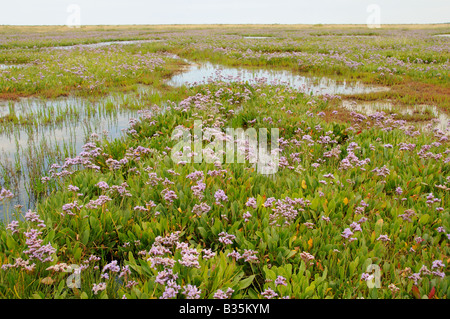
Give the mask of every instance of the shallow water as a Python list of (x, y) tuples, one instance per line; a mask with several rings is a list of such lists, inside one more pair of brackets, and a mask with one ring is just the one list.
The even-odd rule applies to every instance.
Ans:
[[(66, 156), (73, 157), (80, 153), (84, 144), (92, 133), (96, 133), (101, 137), (105, 136), (110, 140), (123, 136), (123, 129), (128, 128), (130, 119), (139, 117), (137, 110), (121, 110), (105, 111), (104, 106), (106, 102), (113, 102), (116, 106), (122, 103), (119, 97), (111, 96), (95, 102), (90, 102), (82, 98), (67, 97), (51, 100), (42, 100), (34, 98), (23, 99), (15, 102), (4, 103), (0, 105), (0, 114), (5, 115), (13, 108), (16, 114), (32, 114), (46, 108), (60, 110), (66, 108), (72, 108), (78, 111), (77, 116), (72, 116), (56, 124), (28, 126), (15, 126), (9, 131), (4, 129), (0, 134), (0, 181), (2, 186), (8, 177), (13, 187), (7, 188), (15, 194), (9, 205), (9, 213), (14, 205), (22, 205), (25, 210), (34, 207), (35, 198), (29, 192), (31, 171), (33, 166), (33, 161), (40, 161), (39, 167), (45, 167), (45, 172), (55, 163), (54, 156), (58, 157), (62, 162)], [(0, 202), (0, 220), (4, 215), (6, 208)]]
[(264, 36), (245, 36), (242, 38), (249, 39), (272, 39), (276, 37)]
[(147, 43), (158, 42), (163, 40), (150, 39), (152, 40), (139, 40), (117, 41), (110, 41), (102, 42), (87, 44), (82, 44), (63, 46), (59, 46), (49, 47), (47, 48), (56, 49), (63, 49), (84, 48), (96, 48), (105, 46), (116, 45), (138, 44)]
[(243, 82), (277, 84), (285, 85), (302, 91), (308, 94), (319, 95), (328, 94), (332, 95), (341, 94), (353, 94), (375, 92), (387, 90), (388, 88), (382, 87), (368, 86), (358, 82), (337, 81), (329, 78), (321, 77), (311, 77), (294, 74), (289, 71), (258, 69), (254, 70), (221, 66), (210, 63), (203, 63), (201, 64), (193, 64), (186, 71), (171, 78), (167, 83), (174, 86), (193, 85), (215, 81), (238, 82)]
[(440, 130), (449, 134), (450, 124), (449, 126), (450, 117), (445, 113), (439, 110), (436, 106), (424, 105), (407, 106), (395, 107), (390, 101), (356, 102), (357, 101), (342, 100), (342, 106), (346, 109), (360, 113), (367, 114), (372, 114), (376, 112), (383, 111), (390, 114), (406, 114), (410, 115), (417, 114), (429, 114), (433, 117), (433, 121), (424, 121), (415, 123), (423, 127), (428, 124), (432, 123), (434, 128), (440, 129)]

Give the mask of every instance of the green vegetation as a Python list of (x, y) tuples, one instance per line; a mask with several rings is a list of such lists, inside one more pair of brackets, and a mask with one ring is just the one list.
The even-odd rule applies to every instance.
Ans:
[[(160, 27), (130, 29), (129, 39), (147, 39), (143, 32), (157, 32), (162, 42), (66, 50), (25, 48), (30, 46), (47, 47), (50, 40), (5, 41), (0, 52), (0, 61), (28, 63), (21, 68), (9, 68), (1, 71), (0, 92), (4, 97), (77, 95), (98, 98), (119, 91), (131, 91), (130, 96), (119, 92), (119, 99), (104, 103), (98, 108), (87, 103), (84, 112), (117, 112), (121, 109), (139, 110), (139, 118), (131, 120), (123, 138), (110, 139), (91, 134), (77, 155), (68, 150), (55, 165), (36, 167), (33, 181), (41, 196), (32, 210), (25, 212), (8, 204), (12, 195), (3, 187), (0, 196), (8, 212), (0, 229), (0, 298), (380, 298), (449, 298), (450, 282), (448, 275), (450, 228), (449, 202), (450, 176), (448, 136), (442, 130), (420, 129), (385, 113), (362, 114), (339, 108), (339, 97), (309, 95), (281, 85), (270, 85), (262, 82), (230, 83), (217, 80), (195, 86), (171, 87), (163, 81), (182, 69), (185, 62), (169, 53), (194, 61), (207, 61), (228, 65), (283, 69), (389, 86), (391, 91), (351, 97), (357, 99), (396, 98), (402, 88), (418, 82), (431, 96), (412, 93), (399, 102), (435, 101), (435, 106), (448, 112), (448, 40), (431, 38), (432, 34), (449, 30), (444, 26), (407, 31), (400, 44), (397, 29), (359, 30), (358, 34), (378, 38), (361, 42), (353, 38), (343, 43), (341, 34), (354, 35), (357, 31), (348, 28), (305, 27), (289, 31), (273, 26), (270, 39), (243, 39), (234, 35), (266, 36), (268, 27), (263, 30), (230, 27), (203, 29), (168, 27), (166, 36)], [(258, 173), (258, 164), (227, 161), (217, 153), (204, 152), (201, 163), (192, 162), (190, 150), (186, 150), (187, 162), (174, 160), (178, 140), (173, 135), (179, 128), (194, 134), (195, 121), (202, 121), (203, 150), (226, 136), (228, 128), (279, 130), (279, 159), (276, 173), (268, 175)], [(2, 124), (13, 130), (18, 126), (50, 125), (55, 114), (61, 112), (61, 122), (83, 111), (70, 108), (40, 111), (29, 118), (10, 114), (1, 118)], [(380, 269), (380, 285), (371, 289), (371, 266)], [(67, 279), (75, 267), (79, 270), (79, 286), (68, 286)], [(155, 90), (140, 92), (138, 84), (151, 85)], [(81, 43), (87, 39), (70, 40), (71, 33), (62, 43)], [(428, 121), (430, 110), (425, 108), (419, 115)], [(207, 130), (217, 130), (220, 134), (207, 138)], [(269, 135), (269, 142), (275, 142), (276, 136)]]

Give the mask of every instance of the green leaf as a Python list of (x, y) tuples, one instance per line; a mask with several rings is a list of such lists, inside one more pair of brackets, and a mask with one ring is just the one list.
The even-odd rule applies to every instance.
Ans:
[(314, 283), (310, 283), (312, 284), (305, 289), (305, 293), (306, 297), (311, 297), (313, 294), (315, 289), (315, 285)]
[(75, 250), (74, 254), (73, 256), (74, 260), (79, 260), (81, 258), (82, 250), (80, 247), (77, 247)]
[(430, 218), (430, 215), (429, 214), (425, 214), (421, 216), (419, 220), (419, 224), (422, 225), (423, 225), (427, 224)]
[(8, 249), (12, 250), (16, 247), (16, 243), (14, 239), (13, 240), (12, 236), (7, 236), (6, 238), (6, 242)]
[(247, 288), (253, 281), (255, 277), (255, 275), (252, 275), (244, 279), (239, 282), (238, 287), (239, 290)]
[(198, 227), (198, 229), (200, 233), (203, 238), (208, 238), (208, 233), (205, 229), (204, 227)]
[(89, 241), (90, 233), (90, 229), (88, 226), (83, 232), (81, 236), (81, 243), (82, 241), (83, 245), (87, 245), (88, 241)]

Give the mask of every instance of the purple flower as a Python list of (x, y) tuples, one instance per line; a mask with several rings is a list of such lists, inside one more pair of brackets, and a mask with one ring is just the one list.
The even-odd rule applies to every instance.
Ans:
[(210, 211), (211, 209), (211, 207), (205, 203), (200, 203), (202, 204), (197, 204), (192, 208), (192, 212), (199, 216)]
[(287, 286), (286, 280), (287, 279), (282, 276), (278, 276), (275, 281), (275, 284), (276, 286), (281, 285)]
[(110, 197), (104, 195), (100, 195), (98, 199), (94, 200), (90, 200), (89, 203), (86, 204), (85, 207), (91, 209), (95, 209), (102, 206), (108, 202), (112, 200)]
[(195, 196), (200, 200), (202, 200), (204, 196), (203, 193), (203, 192), (206, 188), (206, 184), (200, 181), (198, 181), (197, 184), (192, 186), (191, 189), (193, 192), (194, 196)]
[(248, 211), (247, 212), (243, 214), (244, 221), (246, 222), (250, 221), (249, 220), (252, 216)]
[(158, 272), (154, 282), (162, 285), (166, 285), (165, 284), (169, 279), (176, 280), (178, 277), (178, 275), (173, 273), (172, 269), (170, 268)]
[(126, 277), (127, 275), (131, 275), (131, 272), (128, 265), (125, 266), (124, 267), (123, 265), (122, 270), (119, 275), (119, 278), (124, 276)]
[(361, 217), (358, 221), (359, 224), (361, 224), (367, 221), (368, 219), (369, 218), (362, 216), (364, 217)]
[(208, 259), (213, 258), (216, 254), (214, 251), (213, 253), (211, 249), (203, 249), (202, 251), (203, 255), (203, 259), (207, 260)]
[(315, 258), (314, 256), (307, 252), (302, 252), (300, 255), (301, 259), (305, 262), (306, 265), (311, 265), (313, 264), (312, 260), (316, 259)]
[(8, 227), (7, 225), (6, 229), (11, 230), (12, 234), (18, 233), (18, 230), (17, 229), (19, 225), (19, 222), (16, 220), (15, 220), (8, 224)]
[(10, 199), (14, 197), (14, 194), (10, 191), (6, 189), (2, 188), (0, 192), (0, 201), (3, 201), (5, 199)]
[(232, 252), (227, 255), (227, 257), (230, 257), (236, 259), (234, 260), (238, 260), (242, 258), (242, 257), (238, 251), (233, 250)]
[(353, 235), (353, 233), (350, 228), (346, 228), (342, 233), (341, 236), (345, 238), (348, 238)]
[(96, 186), (102, 189), (102, 190), (106, 190), (109, 189), (109, 185), (105, 182), (103, 181), (98, 182), (95, 186)]
[(225, 232), (221, 232), (220, 234), (219, 232), (219, 241), (227, 245), (233, 243), (233, 241), (236, 237), (235, 235), (229, 234)]
[(377, 167), (370, 172), (374, 172), (379, 176), (385, 177), (390, 174), (390, 170), (384, 165), (383, 167), (379, 168)]
[(411, 217), (417, 214), (411, 209), (406, 209), (408, 210), (405, 210), (403, 214), (399, 215), (403, 220), (408, 220), (406, 221), (412, 222), (412, 221)]
[(75, 215), (74, 211), (75, 209), (79, 211), (84, 206), (78, 204), (78, 201), (73, 201), (75, 202), (64, 204), (62, 207), (63, 212), (65, 212), (61, 215), (64, 215), (64, 213), (70, 215)]
[(68, 188), (69, 191), (78, 192), (80, 190), (77, 186), (71, 185), (69, 185)]
[(251, 262), (258, 263), (259, 261), (257, 255), (258, 252), (257, 251), (244, 249), (244, 253), (241, 256), (241, 258), (246, 258), (243, 260), (247, 262)]
[(190, 179), (194, 181), (196, 181), (204, 178), (204, 174), (203, 171), (196, 171), (186, 176), (186, 178)]
[(186, 297), (186, 299), (200, 299), (201, 290), (199, 290), (195, 285), (191, 285), (189, 284), (184, 287), (184, 291), (182, 292)]
[(251, 207), (256, 209), (257, 207), (256, 199), (254, 197), (250, 197), (246, 203), (245, 205), (248, 207)]
[(436, 260), (432, 262), (432, 269), (436, 268), (445, 267), (445, 266), (441, 260)]
[(216, 203), (219, 203), (219, 201), (228, 201), (228, 198), (223, 190), (219, 189), (218, 192), (217, 190), (214, 196), (216, 200)]
[(200, 265), (198, 259), (198, 253), (196, 250), (190, 249), (185, 249), (187, 250), (182, 250), (182, 259), (178, 261), (181, 265), (183, 265), (187, 267), (200, 268)]
[(173, 200), (178, 198), (175, 192), (171, 190), (167, 189), (164, 189), (160, 194), (164, 196), (164, 200), (169, 201), (167, 202), (173, 203)]
[(352, 227), (353, 231), (357, 232), (355, 231), (362, 231), (360, 224), (356, 222), (353, 222), (350, 226), (351, 229)]
[(92, 291), (93, 291), (96, 296), (100, 290), (101, 291), (102, 291), (106, 289), (106, 283), (100, 283), (98, 284), (93, 284), (93, 286)]
[(262, 296), (267, 299), (271, 299), (277, 297), (278, 295), (277, 293), (270, 288), (268, 288), (263, 292), (261, 293), (261, 297)]
[(441, 226), (436, 229), (439, 233), (443, 232), (441, 233), (445, 233), (445, 228)]
[(381, 235), (376, 239), (379, 240), (386, 242), (391, 240), (390, 239), (389, 240), (388, 235)]
[(28, 250), (23, 251), (24, 254), (29, 255), (30, 260), (34, 259), (38, 259), (42, 262), (53, 261), (51, 255), (55, 253), (56, 249), (52, 247), (50, 243), (46, 245), (42, 245), (43, 240), (37, 237), (43, 233), (35, 229), (31, 229), (29, 232), (25, 232), (24, 234), (26, 238), (26, 243), (28, 247)]
[(367, 273), (363, 273), (361, 276), (361, 280), (369, 281), (374, 278), (374, 275), (372, 274)]
[(231, 298), (232, 295), (234, 291), (232, 288), (228, 288), (225, 293), (223, 290), (219, 289), (216, 292), (213, 297), (215, 299), (227, 299)]
[(267, 198), (264, 204), (262, 205), (267, 208), (267, 207), (271, 207), (273, 203), (274, 202), (277, 200), (273, 197), (269, 197), (271, 198)]
[(420, 277), (420, 273), (413, 273), (412, 275), (408, 277), (408, 278), (413, 280), (415, 285), (417, 285), (417, 282), (423, 278)]
[(160, 298), (161, 299), (167, 299), (176, 298), (177, 295), (180, 288), (181, 288), (174, 280), (170, 279), (166, 282), (166, 286), (165, 290)]
[(117, 265), (117, 260), (113, 260), (112, 262), (105, 265), (102, 271), (102, 272), (106, 272), (104, 271), (108, 270), (112, 272), (119, 272), (120, 270), (120, 266)]
[(445, 277), (445, 273), (443, 272), (437, 271), (433, 271), (432, 274), (439, 277), (443, 278)]

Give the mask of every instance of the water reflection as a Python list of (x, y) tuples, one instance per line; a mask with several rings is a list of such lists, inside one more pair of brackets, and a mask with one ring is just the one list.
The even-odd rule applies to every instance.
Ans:
[(51, 49), (63, 49), (84, 48), (96, 48), (105, 46), (116, 45), (138, 44), (146, 43), (150, 43), (163, 41), (164, 40), (151, 39), (149, 40), (138, 40), (116, 41), (110, 41), (102, 42), (87, 44), (80, 44), (64, 46), (60, 46), (48, 47)]
[(441, 131), (449, 133), (449, 125), (450, 117), (445, 113), (439, 110), (436, 106), (426, 105), (404, 106), (395, 106), (391, 101), (374, 101), (366, 102), (343, 100), (341, 105), (346, 109), (360, 113), (367, 114), (372, 114), (381, 111), (391, 114), (407, 115), (412, 117), (414, 116), (418, 124), (430, 124), (430, 119), (434, 127), (440, 129)]
[(278, 70), (254, 69), (235, 68), (216, 65), (208, 62), (200, 64), (192, 64), (186, 71), (171, 78), (168, 84), (173, 86), (192, 85), (217, 81), (236, 82), (264, 83), (276, 85), (285, 85), (302, 91), (308, 94), (318, 95), (331, 94), (329, 95), (346, 94), (357, 94), (389, 90), (385, 87), (367, 86), (359, 82), (336, 81), (336, 80), (324, 77), (312, 77), (294, 74), (290, 71)]
[[(120, 106), (130, 97), (126, 95), (112, 95), (106, 98), (95, 101), (89, 101), (82, 98), (68, 97), (51, 100), (44, 100), (33, 98), (24, 99), (14, 102), (3, 103), (0, 107), (0, 117), (14, 112), (15, 116), (38, 116), (44, 110), (54, 110), (49, 112), (54, 118), (58, 113), (65, 114), (65, 110), (71, 110), (64, 119), (58, 122), (53, 121), (44, 125), (38, 121), (36, 125), (11, 125), (9, 130), (4, 126), (0, 134), (0, 185), (10, 184), (10, 190), (16, 195), (12, 200), (10, 206), (17, 205), (23, 205), (25, 209), (32, 208), (36, 199), (30, 190), (30, 181), (36, 170), (47, 171), (57, 160), (62, 161), (67, 157), (73, 157), (82, 151), (82, 147), (92, 133), (106, 136), (110, 140), (123, 137), (123, 129), (128, 128), (130, 119), (139, 117), (137, 110), (121, 109)], [(4, 214), (5, 208), (0, 202), (0, 220)], [(107, 105), (115, 105), (115, 110), (108, 109)]]

